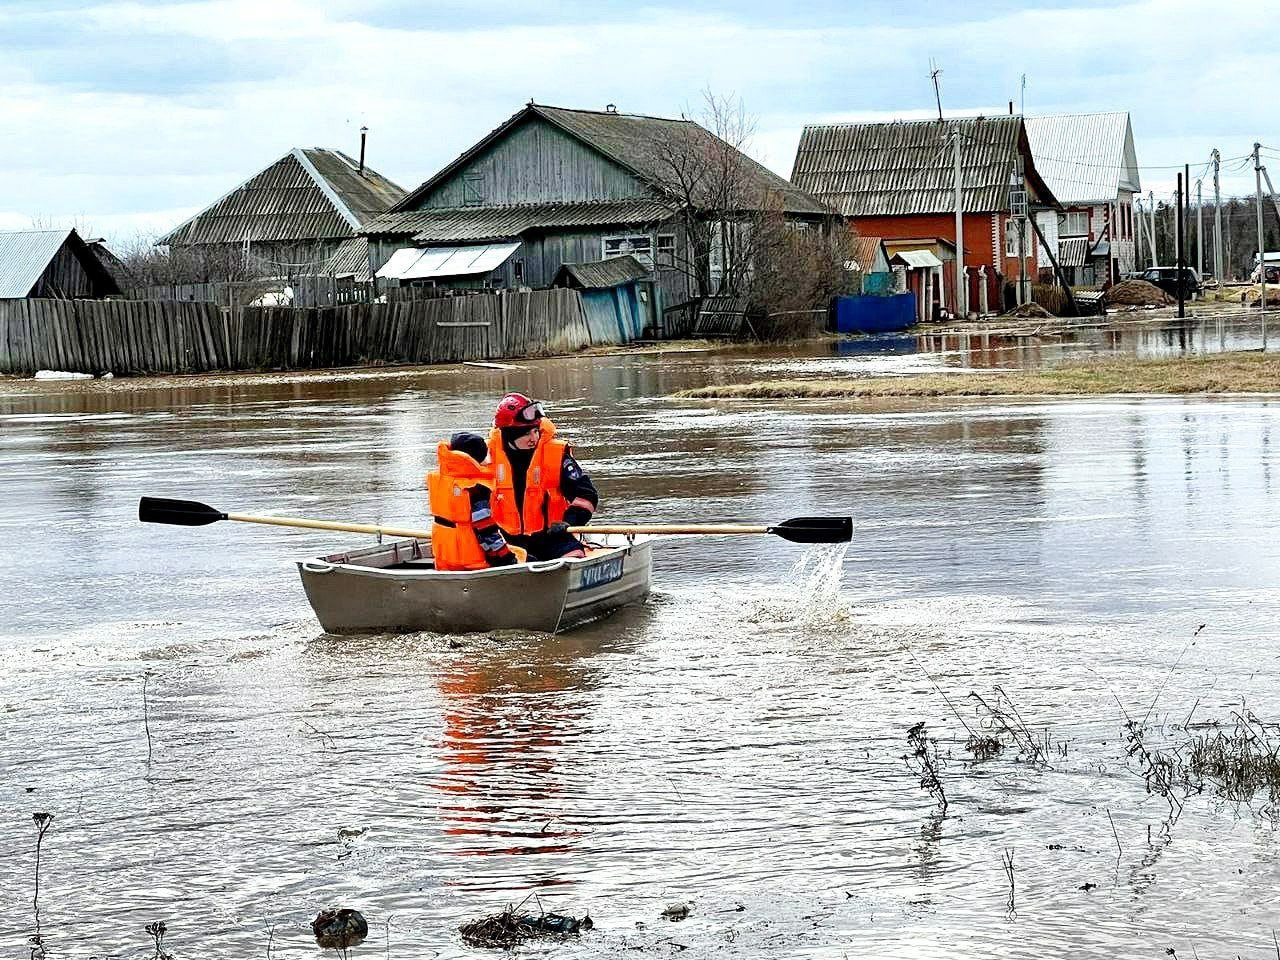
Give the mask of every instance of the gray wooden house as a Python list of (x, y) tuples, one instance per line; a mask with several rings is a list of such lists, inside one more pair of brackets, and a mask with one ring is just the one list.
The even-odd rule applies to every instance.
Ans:
[(730, 159), (737, 174), (736, 212), (745, 217), (767, 210), (788, 220), (813, 224), (831, 222), (834, 211), (728, 145), (692, 121), (554, 107), (530, 103), (366, 227), (372, 271), (395, 284), (494, 288), (547, 287), (565, 264), (582, 264), (630, 255), (643, 265), (669, 303), (696, 295), (693, 267), (699, 261), (684, 225), (703, 202), (696, 187), (682, 192), (674, 175), (673, 153), (694, 161), (705, 155), (708, 165)]
[(359, 281), (368, 281), (367, 241), (359, 234), (368, 222), (404, 197), (404, 190), (369, 167), (336, 150), (295, 148), (156, 241), (177, 250), (208, 254), (211, 263), (242, 255), (260, 277), (327, 275)]
[(87, 299), (118, 295), (122, 293), (116, 281), (91, 248), (74, 229), (62, 230), (0, 231), (0, 299), (27, 298)]

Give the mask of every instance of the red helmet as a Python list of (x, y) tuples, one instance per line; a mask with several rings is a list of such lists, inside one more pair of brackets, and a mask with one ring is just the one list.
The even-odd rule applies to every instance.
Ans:
[(495, 414), (494, 423), (497, 428), (524, 427), (534, 426), (545, 414), (540, 403), (520, 393), (511, 393), (503, 397), (499, 403)]

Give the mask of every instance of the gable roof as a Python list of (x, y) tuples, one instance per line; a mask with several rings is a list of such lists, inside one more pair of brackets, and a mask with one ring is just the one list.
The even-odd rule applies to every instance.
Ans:
[[(661, 193), (668, 193), (655, 146), (679, 138), (688, 142), (696, 149), (735, 149), (693, 121), (546, 106), (530, 103), (401, 200), (392, 210), (411, 210), (443, 182), (451, 177), (489, 146), (504, 136), (518, 124), (537, 118), (553, 125), (596, 152), (627, 170)], [(764, 208), (770, 197), (777, 197), (785, 212), (820, 216), (833, 214), (825, 205), (738, 150), (741, 161), (747, 195), (756, 208)]]
[(1127, 112), (1068, 114), (1025, 118), (1027, 134), (1037, 168), (1059, 201), (1067, 205), (1115, 201), (1120, 190), (1140, 191), (1141, 187), (1130, 117)]
[(586, 226), (628, 225), (658, 223), (668, 220), (673, 214), (673, 208), (656, 200), (629, 200), (592, 203), (525, 204), (447, 208), (430, 208), (387, 213), (371, 221), (363, 232), (369, 235), (411, 236), (415, 243), (432, 243), (474, 242), (515, 238), (531, 230)]
[(387, 209), (405, 195), (403, 189), (366, 166), (362, 174), (356, 162), (340, 151), (319, 148), (293, 149), (157, 241), (157, 244), (177, 245), (310, 240), (337, 240), (351, 237), (369, 220)]
[(973, 117), (940, 122), (935, 120), (805, 126), (799, 143), (791, 180), (840, 211), (846, 217), (889, 216), (955, 212), (953, 126), (958, 123), (961, 135), (962, 199), (965, 213), (990, 213), (1008, 209), (1010, 184), (1019, 155), (1023, 157), (1025, 177), (1037, 199), (1053, 205), (1055, 199), (1035, 168), (1021, 116)]
[(28, 297), (63, 245), (69, 245), (95, 286), (104, 293), (120, 293), (119, 287), (95, 255), (74, 229), (61, 230), (0, 231), (0, 299)]
[(884, 247), (882, 238), (860, 235), (853, 238), (851, 246), (852, 258), (862, 272), (867, 273), (872, 272), (877, 265), (877, 261), (882, 258), (886, 265), (888, 258)]
[(633, 256), (626, 255), (598, 261), (579, 263), (564, 263), (557, 272), (551, 286), (574, 286), (585, 289), (608, 289), (649, 277), (651, 272)]

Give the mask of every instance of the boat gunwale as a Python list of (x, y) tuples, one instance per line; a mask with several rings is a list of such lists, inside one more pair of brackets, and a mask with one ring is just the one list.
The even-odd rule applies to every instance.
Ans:
[[(627, 542), (606, 547), (585, 557), (563, 557), (547, 561), (537, 561), (479, 570), (442, 571), (429, 567), (419, 569), (401, 566), (391, 568), (373, 567), (351, 562), (335, 563), (318, 556), (295, 561), (300, 571), (318, 575), (339, 572), (357, 576), (441, 580), (466, 580), (510, 576), (517, 574), (543, 575), (558, 572), (567, 565), (570, 574), (574, 566), (585, 566), (609, 559), (621, 553), (628, 553), (637, 546), (651, 544), (654, 538), (642, 535), (629, 538)], [(377, 545), (384, 548), (392, 548), (399, 544), (430, 543), (424, 538), (420, 540), (406, 538)], [(375, 553), (378, 547), (360, 548)], [(624, 536), (628, 535), (610, 534), (605, 536)]]

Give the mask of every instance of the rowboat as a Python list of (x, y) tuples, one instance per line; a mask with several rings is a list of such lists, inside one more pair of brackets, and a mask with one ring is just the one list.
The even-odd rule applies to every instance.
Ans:
[(434, 568), (428, 539), (400, 540), (296, 562), (304, 589), (323, 630), (332, 634), (427, 632), (451, 634), (506, 630), (553, 633), (565, 631), (607, 615), (623, 605), (642, 599), (650, 592), (652, 551), (649, 537), (609, 535), (593, 538), (594, 545), (586, 557), (561, 559), (473, 571), (439, 571)]

